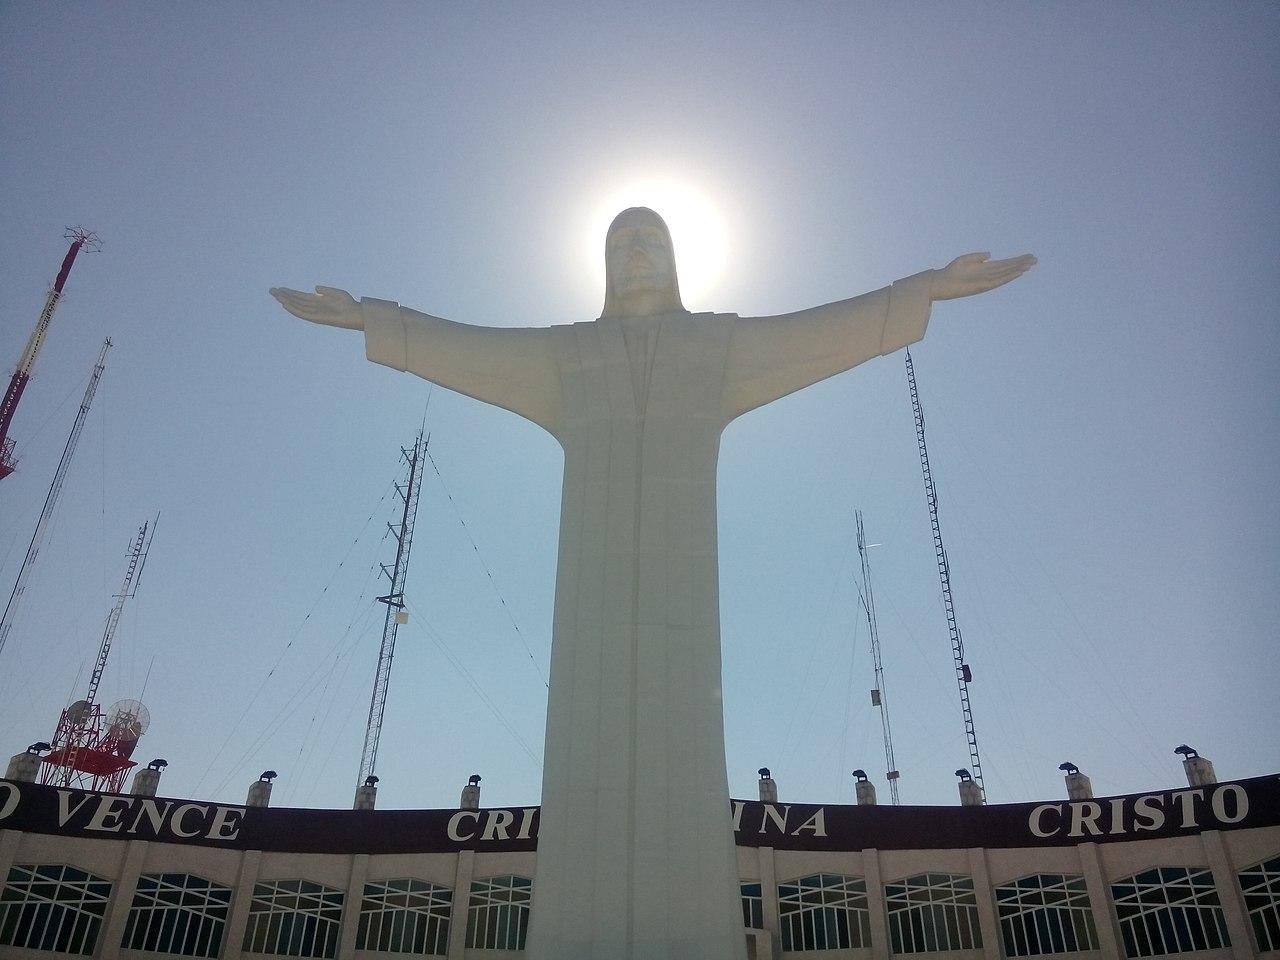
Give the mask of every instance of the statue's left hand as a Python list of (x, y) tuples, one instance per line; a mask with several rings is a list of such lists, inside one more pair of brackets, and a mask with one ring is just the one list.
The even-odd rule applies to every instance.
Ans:
[(1014, 280), (1037, 263), (1036, 258), (1029, 254), (1003, 260), (990, 260), (990, 253), (980, 252), (967, 254), (956, 258), (945, 268), (933, 271), (930, 281), (930, 296), (932, 300), (946, 300), (960, 298), (986, 292)]
[(285, 288), (271, 288), (270, 293), (284, 308), (294, 315), (315, 323), (359, 330), (363, 328), (363, 319), (359, 303), (345, 290), (317, 285), (315, 295)]

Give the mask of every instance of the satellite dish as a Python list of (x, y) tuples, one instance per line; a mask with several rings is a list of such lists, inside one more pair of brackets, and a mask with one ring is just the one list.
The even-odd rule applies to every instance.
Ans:
[(81, 699), (76, 701), (69, 706), (66, 711), (66, 716), (68, 724), (74, 727), (83, 726), (88, 720), (92, 711), (92, 707), (88, 700)]
[(135, 748), (139, 739), (149, 729), (150, 719), (149, 711), (141, 701), (128, 699), (118, 701), (111, 706), (107, 715), (108, 736), (112, 736), (117, 740), (116, 754), (128, 758)]

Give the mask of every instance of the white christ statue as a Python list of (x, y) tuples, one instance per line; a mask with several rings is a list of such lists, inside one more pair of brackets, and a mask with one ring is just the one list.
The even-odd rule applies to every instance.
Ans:
[(716, 472), (721, 433), (738, 416), (875, 357), (899, 350), (924, 336), (932, 302), (983, 293), (1018, 277), (1036, 262), (1030, 255), (997, 261), (977, 252), (855, 298), (784, 315), (755, 317), (685, 311), (679, 294), (672, 243), (665, 222), (651, 210), (633, 207), (617, 215), (606, 236), (606, 299), (599, 319), (543, 328), (483, 327), (453, 322), (378, 299), (355, 300), (343, 290), (317, 286), (315, 294), (273, 288), (272, 294), (291, 314), (321, 324), (363, 330), (367, 358), (518, 414), (553, 434), (565, 451), (540, 828), (528, 948), (530, 960), (728, 960), (745, 956), (735, 845), (730, 821), (722, 713), (717, 551)]

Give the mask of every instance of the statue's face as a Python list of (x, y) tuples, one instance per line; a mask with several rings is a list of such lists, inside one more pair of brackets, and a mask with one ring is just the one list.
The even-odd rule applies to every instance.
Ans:
[(639, 207), (623, 212), (614, 222), (608, 234), (606, 245), (606, 266), (613, 292), (622, 297), (638, 295), (663, 293), (677, 288), (674, 257), (667, 229), (661, 219), (651, 211)]

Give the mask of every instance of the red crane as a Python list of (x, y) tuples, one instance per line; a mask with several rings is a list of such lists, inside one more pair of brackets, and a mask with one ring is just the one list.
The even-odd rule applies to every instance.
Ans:
[(15, 411), (31, 375), (37, 357), (43, 345), (48, 328), (60, 299), (69, 273), (80, 250), (86, 246), (93, 250), (100, 244), (94, 233), (80, 229), (72, 229), (63, 234), (71, 243), (35, 327), (31, 334), (0, 405), (0, 480), (15, 471), (16, 463), (13, 454), (14, 441), (8, 434)]

